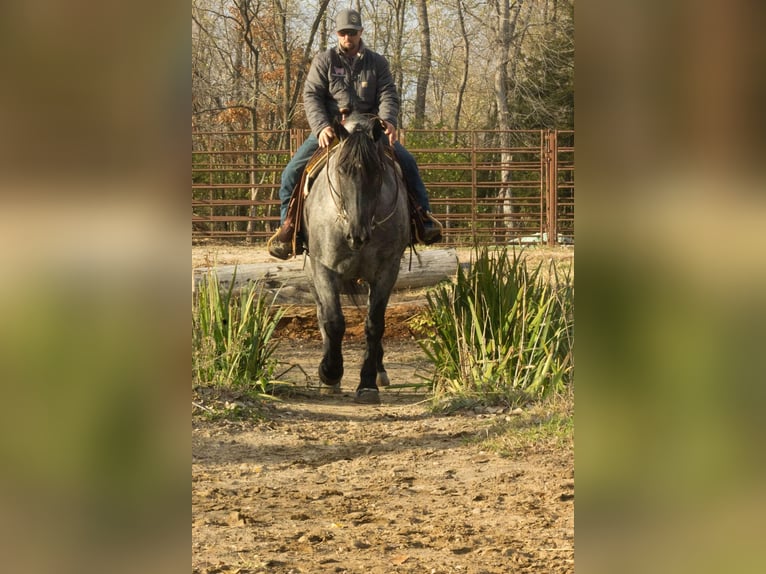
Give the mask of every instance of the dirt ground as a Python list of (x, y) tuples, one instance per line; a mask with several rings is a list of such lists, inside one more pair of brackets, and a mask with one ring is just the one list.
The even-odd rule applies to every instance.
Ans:
[[(350, 310), (345, 344), (346, 372), (341, 395), (321, 395), (315, 373), (322, 351), (312, 309), (293, 308), (278, 330), (279, 379), (290, 384), (288, 392), (255, 416), (233, 420), (208, 416), (203, 395), (195, 398), (192, 421), (192, 571), (197, 574), (274, 572), (279, 573), (368, 573), (411, 572), (439, 573), (574, 572), (574, 486), (573, 443), (545, 436), (534, 440), (519, 437), (532, 435), (546, 414), (536, 406), (526, 410), (476, 409), (450, 415), (432, 414), (422, 385), (429, 365), (405, 323), (423, 306), (411, 300), (388, 308), (385, 361), (393, 386), (381, 393), (381, 406), (357, 405), (351, 401), (363, 352), (361, 312)], [(264, 255), (235, 252), (229, 261), (216, 254), (219, 264), (254, 262)], [(205, 256), (197, 253), (193, 266), (204, 265)]]

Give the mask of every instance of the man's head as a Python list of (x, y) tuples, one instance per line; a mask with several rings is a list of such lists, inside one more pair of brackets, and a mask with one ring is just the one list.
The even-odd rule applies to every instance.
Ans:
[(359, 48), (361, 41), (361, 34), (363, 30), (361, 15), (357, 11), (350, 9), (344, 9), (337, 14), (336, 19), (336, 25), (335, 27), (340, 47), (347, 52), (354, 52)]

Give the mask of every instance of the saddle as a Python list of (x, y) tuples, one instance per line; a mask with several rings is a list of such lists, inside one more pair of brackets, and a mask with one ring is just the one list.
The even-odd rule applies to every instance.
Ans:
[(279, 241), (292, 243), (292, 253), (299, 256), (304, 250), (304, 243), (306, 238), (301, 229), (303, 208), (304, 202), (309, 193), (311, 186), (320, 172), (327, 162), (333, 149), (338, 145), (339, 141), (336, 137), (327, 148), (320, 148), (316, 150), (302, 172), (300, 180), (293, 190), (287, 211), (286, 217), (276, 236)]
[[(276, 236), (280, 242), (291, 242), (294, 256), (304, 253), (307, 237), (302, 228), (302, 215), (305, 198), (309, 195), (312, 185), (340, 141), (336, 137), (327, 148), (320, 148), (312, 155), (292, 193), (284, 223)], [(386, 151), (400, 177), (404, 180), (407, 191), (411, 231), (411, 236), (410, 244), (419, 243), (424, 243), (423, 239), (426, 221), (435, 221), (430, 215), (423, 210), (416, 200), (413, 191), (407, 183), (393, 147), (387, 147)]]

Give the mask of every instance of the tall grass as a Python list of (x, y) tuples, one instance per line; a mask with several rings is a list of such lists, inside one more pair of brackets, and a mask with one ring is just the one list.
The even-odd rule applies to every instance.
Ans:
[(257, 284), (248, 284), (235, 293), (233, 277), (228, 288), (222, 290), (216, 272), (211, 270), (201, 281), (193, 299), (192, 316), (193, 337), (192, 372), (194, 383), (235, 388), (246, 391), (265, 392), (266, 386), (276, 367), (276, 361), (272, 356), (277, 345), (271, 338), (285, 310), (273, 308)]
[(531, 270), (521, 255), (504, 249), (490, 254), (487, 248), (476, 249), (469, 271), (459, 267), (456, 283), (438, 287), (427, 294), (427, 309), (422, 326), (429, 336), (420, 340), (420, 344), (434, 368), (432, 383), (437, 403), (447, 408), (477, 404), (503, 404), (514, 406), (562, 391), (573, 378), (573, 284), (571, 270), (563, 271), (552, 261), (545, 274), (541, 263)]

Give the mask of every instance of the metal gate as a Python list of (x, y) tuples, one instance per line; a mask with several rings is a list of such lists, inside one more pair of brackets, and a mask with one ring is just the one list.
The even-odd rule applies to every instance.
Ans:
[[(399, 137), (416, 159), (428, 191), (434, 215), (445, 225), (444, 244), (454, 246), (541, 243), (551, 245), (574, 243), (574, 132), (570, 130), (469, 130), (463, 131), (429, 130), (400, 130)], [(265, 241), (279, 225), (279, 204), (278, 193), (281, 171), (308, 134), (308, 130), (294, 129), (287, 131), (196, 132), (192, 137), (192, 239), (196, 242), (208, 240)]]

